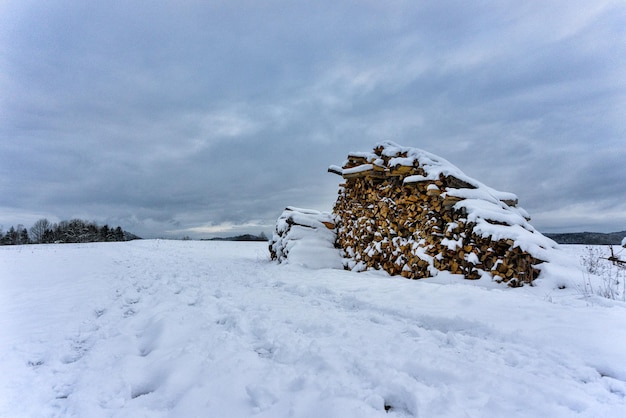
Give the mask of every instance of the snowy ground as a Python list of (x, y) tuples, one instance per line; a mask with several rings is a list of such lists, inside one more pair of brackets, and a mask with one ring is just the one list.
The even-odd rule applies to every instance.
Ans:
[[(569, 281), (550, 276), (537, 286), (518, 289), (467, 281), (446, 274), (420, 281), (392, 278), (377, 272), (355, 273), (338, 270), (310, 270), (299, 266), (270, 263), (265, 243), (244, 243), (147, 240), (121, 243), (0, 247), (0, 417), (74, 416), (79, 417), (343, 417), (617, 417), (626, 416), (626, 303), (585, 296), (572, 284), (583, 283), (583, 274), (571, 269)], [(575, 266), (582, 247), (566, 247)]]

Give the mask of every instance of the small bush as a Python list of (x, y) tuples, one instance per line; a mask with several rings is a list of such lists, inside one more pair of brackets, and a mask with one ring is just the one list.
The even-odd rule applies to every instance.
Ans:
[(584, 296), (595, 295), (609, 299), (614, 300), (626, 301), (626, 265), (618, 262), (609, 260), (609, 255), (615, 259), (620, 254), (614, 255), (612, 247), (609, 247), (610, 253), (604, 248), (596, 246), (587, 246), (584, 253), (581, 257), (581, 263), (585, 269), (583, 285), (580, 290)]

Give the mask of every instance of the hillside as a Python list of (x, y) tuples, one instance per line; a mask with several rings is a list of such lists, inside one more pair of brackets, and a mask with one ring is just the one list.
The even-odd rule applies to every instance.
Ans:
[(13, 417), (176, 417), (199, 416), (232, 417), (539, 417), (618, 417), (626, 410), (626, 306), (621, 302), (583, 295), (576, 287), (584, 280), (577, 259), (584, 247), (566, 247), (570, 253), (553, 260), (534, 285), (513, 289), (485, 280), (468, 281), (444, 271), (432, 278), (413, 281), (373, 271), (358, 273), (337, 269), (308, 269), (296, 264), (270, 263), (266, 243), (241, 242), (138, 240), (129, 242), (0, 247), (0, 375), (0, 416)]
[(258, 235), (248, 234), (241, 235), (226, 237), (215, 237), (206, 240), (213, 241), (232, 241), (263, 242), (267, 242), (268, 238), (263, 234)]
[(626, 231), (619, 232), (606, 233), (588, 232), (566, 233), (546, 233), (545, 235), (560, 244), (575, 244), (598, 245), (620, 245), (626, 235)]

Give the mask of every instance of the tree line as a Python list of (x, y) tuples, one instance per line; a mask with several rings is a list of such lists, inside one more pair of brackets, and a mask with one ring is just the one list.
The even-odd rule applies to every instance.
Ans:
[(140, 238), (135, 235), (122, 230), (120, 226), (114, 227), (110, 227), (106, 224), (100, 227), (94, 222), (86, 221), (79, 219), (74, 219), (67, 221), (61, 221), (57, 223), (51, 223), (48, 219), (43, 218), (34, 223), (30, 229), (26, 229), (23, 225), (13, 226), (4, 234), (0, 228), (0, 245), (42, 244), (51, 243), (71, 243), (104, 242), (126, 241)]

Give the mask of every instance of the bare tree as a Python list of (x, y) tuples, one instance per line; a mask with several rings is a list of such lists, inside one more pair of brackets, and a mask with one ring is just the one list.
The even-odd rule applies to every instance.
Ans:
[(31, 239), (34, 243), (40, 243), (44, 242), (44, 236), (47, 230), (52, 229), (52, 225), (46, 218), (42, 218), (34, 223), (30, 229), (30, 233)]

